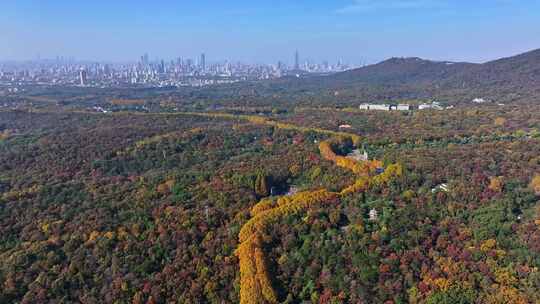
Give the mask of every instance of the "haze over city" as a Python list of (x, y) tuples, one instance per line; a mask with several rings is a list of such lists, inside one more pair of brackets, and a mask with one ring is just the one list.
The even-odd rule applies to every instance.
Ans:
[(394, 56), (416, 56), (437, 60), (480, 62), (513, 55), (534, 48), (540, 44), (540, 1), (498, 1), (399, 0), (275, 1), (103, 1), (52, 1), (22, 0), (0, 3), (0, 23), (4, 43), (0, 43), (0, 60), (26, 60), (40, 58), (72, 57), (83, 60), (118, 62), (135, 62), (146, 52), (154, 58), (174, 59), (180, 57), (197, 57), (203, 52), (214, 61), (224, 60), (239, 61), (250, 63), (276, 63), (280, 60), (293, 65), (293, 52), (298, 48), (304, 58), (320, 62), (342, 60), (351, 64), (372, 63)]

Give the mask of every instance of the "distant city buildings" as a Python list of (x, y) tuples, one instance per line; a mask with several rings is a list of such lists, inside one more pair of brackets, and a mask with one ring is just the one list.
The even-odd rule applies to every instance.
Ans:
[(320, 63), (312, 62), (307, 60), (301, 65), (299, 52), (295, 51), (292, 66), (281, 61), (276, 64), (247, 64), (239, 62), (234, 63), (227, 60), (220, 62), (210, 62), (204, 52), (196, 60), (181, 57), (171, 60), (151, 60), (148, 54), (142, 55), (136, 63), (117, 64), (96, 62), (78, 62), (71, 58), (58, 57), (54, 60), (40, 60), (12, 63), (0, 63), (0, 82), (16, 87), (29, 84), (48, 85), (65, 85), (97, 87), (112, 87), (135, 86), (144, 87), (191, 86), (195, 87), (238, 82), (270, 79), (274, 79), (290, 75), (300, 77), (307, 74), (328, 74), (344, 71), (351, 68), (341, 63), (331, 64), (327, 61)]

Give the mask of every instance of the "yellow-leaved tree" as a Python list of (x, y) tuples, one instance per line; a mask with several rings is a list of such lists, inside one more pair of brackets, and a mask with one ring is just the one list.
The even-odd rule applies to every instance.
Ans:
[(499, 193), (502, 191), (503, 187), (503, 177), (491, 177), (490, 179), (490, 183), (488, 187), (491, 190), (495, 192)]
[(540, 196), (540, 175), (538, 174), (536, 174), (531, 181), (529, 185), (530, 189), (534, 191), (537, 196)]

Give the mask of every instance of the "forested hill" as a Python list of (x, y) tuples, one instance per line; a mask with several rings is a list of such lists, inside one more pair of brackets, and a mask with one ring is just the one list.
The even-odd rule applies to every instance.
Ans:
[(526, 53), (481, 64), (445, 62), (439, 62), (415, 58), (394, 58), (372, 65), (325, 77), (315, 78), (310, 78), (297, 82), (300, 89), (304, 86), (311, 89), (318, 85), (322, 89), (344, 90), (344, 95), (357, 95), (370, 99), (388, 98), (392, 99), (415, 98), (442, 98), (453, 102), (468, 101), (476, 96), (502, 102), (535, 100), (540, 98), (540, 49)]
[(334, 102), (351, 105), (360, 102), (384, 101), (391, 100), (395, 101), (417, 99), (436, 99), (452, 104), (471, 101), (475, 98), (482, 98), (500, 103), (517, 102), (534, 102), (540, 99), (540, 49), (518, 55), (480, 64), (460, 62), (434, 61), (417, 58), (392, 58), (379, 63), (348, 71), (327, 76), (316, 76), (300, 78), (291, 77), (254, 84), (251, 91), (253, 96), (288, 96), (290, 101), (298, 102), (323, 103)]
[(469, 63), (437, 62), (414, 57), (412, 58), (392, 58), (376, 64), (336, 74), (328, 77), (333, 81), (338, 82), (349, 82), (352, 84), (397, 85), (408, 84), (433, 84), (447, 80), (455, 75), (470, 70), (480, 65)]

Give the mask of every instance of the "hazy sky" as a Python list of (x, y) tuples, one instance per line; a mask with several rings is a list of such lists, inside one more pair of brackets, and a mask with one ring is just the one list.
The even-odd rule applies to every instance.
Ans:
[(0, 60), (44, 58), (60, 56), (73, 56), (79, 59), (123, 61), (137, 60), (144, 52), (148, 52), (151, 58), (193, 57), (204, 51), (210, 61), (228, 58), (248, 62), (274, 62), (280, 60), (292, 63), (294, 50), (298, 48), (303, 59), (335, 61), (339, 58), (352, 63), (381, 60), (393, 56), (419, 56), (424, 58), (463, 61), (483, 61), (540, 48), (540, 0), (310, 0), (176, 0), (156, 0), (150, 1), (120, 0), (0, 0)]

